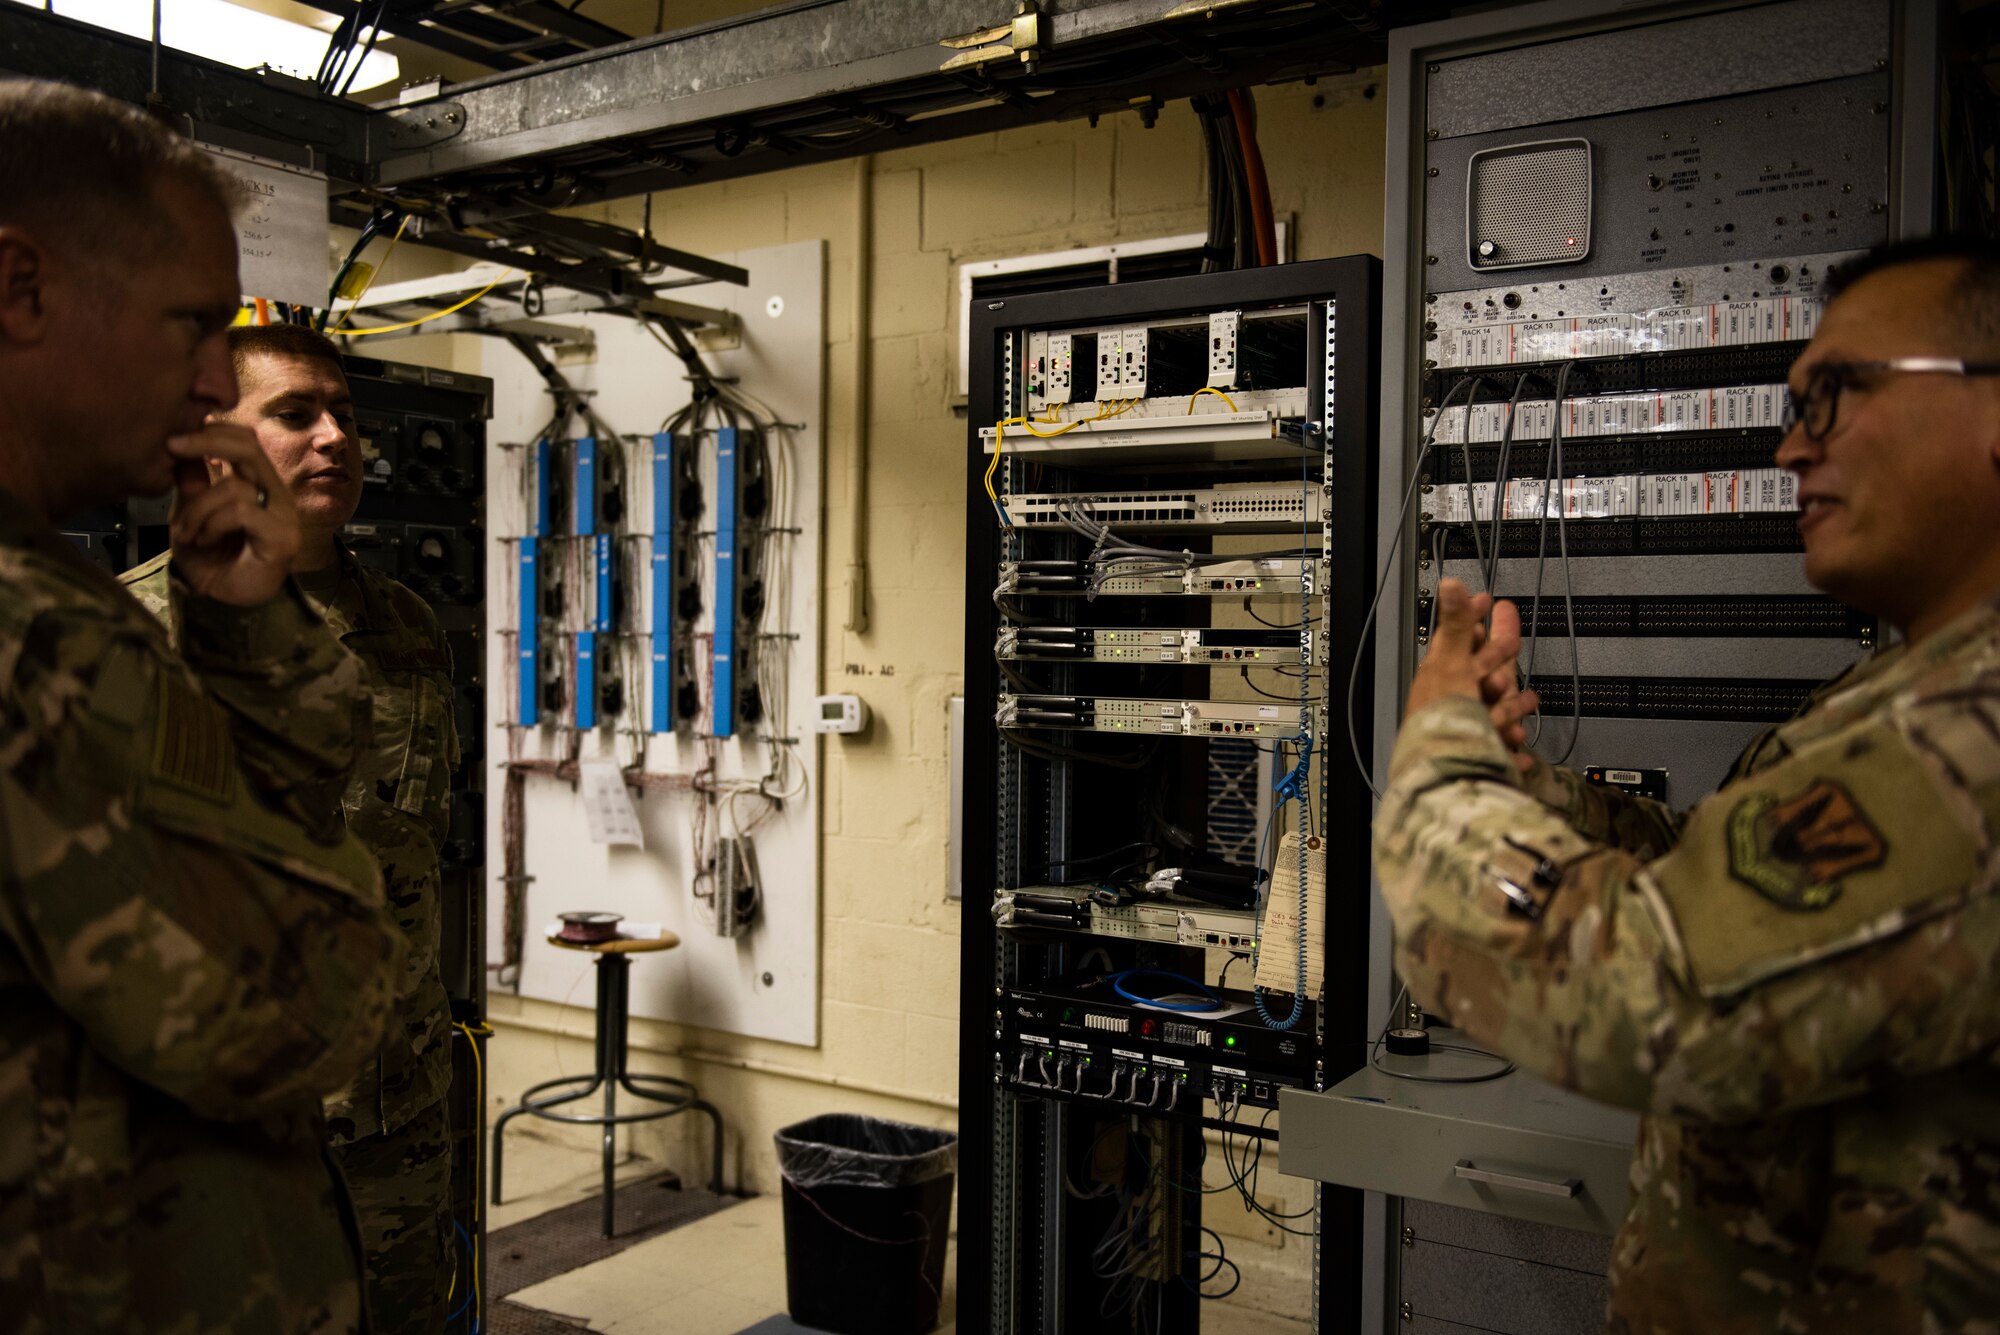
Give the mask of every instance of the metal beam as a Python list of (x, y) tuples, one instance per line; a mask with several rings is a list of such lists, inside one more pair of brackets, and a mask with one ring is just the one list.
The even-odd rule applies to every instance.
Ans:
[[(741, 267), (656, 243), (648, 246), (639, 234), (591, 219), (562, 214), (531, 212), (524, 215), (533, 231), (572, 240), (602, 251), (632, 259), (647, 258), (711, 281), (719, 281), (741, 286), (748, 284), (748, 272)], [(475, 228), (493, 219), (469, 208), (461, 216), (465, 225)]]
[[(272, 141), (268, 156), (310, 163), (335, 175), (357, 180), (368, 155), (370, 112), (362, 106), (318, 95), (308, 84), (279, 75), (259, 75), (171, 49), (162, 49), (159, 61), (159, 97), (187, 129), (189, 122), (220, 127)], [(100, 27), (0, 0), (0, 71), (85, 85), (124, 101), (145, 105), (150, 95), (151, 44)]]
[(548, 64), (530, 77), (491, 79), (449, 89), (448, 98), (466, 110), (466, 129), (449, 142), (383, 159), (377, 179), (386, 186), (514, 161), (606, 140), (642, 136), (690, 123), (745, 115), (779, 105), (837, 96), (936, 74), (948, 53), (937, 46), (940, 39), (1008, 22), (1014, 13), (1013, 0), (838, 0), (828, 4), (779, 12), (757, 23), (725, 29), (667, 34)]
[(426, 323), (426, 332), (492, 328), (507, 322), (600, 313), (668, 318), (689, 327), (733, 331), (741, 327), (740, 317), (734, 312), (642, 293), (629, 296), (558, 289), (541, 293), (532, 315), (521, 307), (525, 277), (506, 277), (510, 266), (486, 263), (460, 272), (415, 279), (370, 289), (362, 306), (340, 313), (346, 320), (365, 326), (381, 317), (393, 321), (413, 319), (451, 304), (454, 298), (494, 285), (491, 293), (462, 312)]
[[(1334, 5), (1283, 0), (1248, 0), (1210, 18), (1198, 11), (1168, 19), (1174, 0), (1070, 0), (1059, 14), (1044, 15), (1033, 68), (1004, 55), (997, 63), (947, 72), (944, 39), (1004, 26), (1015, 14), (1014, 0), (810, 0), (722, 26), (663, 34), (452, 87), (440, 99), (464, 115), (463, 129), (441, 143), (391, 144), (376, 159), (376, 183), (384, 187), (436, 182), (485, 190), (532, 168), (559, 181), (590, 177), (586, 198), (608, 198), (878, 149), (891, 141), (863, 143), (863, 135), (893, 136), (897, 146), (1122, 107), (1137, 93), (1159, 98), (1343, 69), (1381, 59), (1382, 37), (1360, 29)], [(1429, 0), (1408, 0), (1406, 14), (1413, 21), (1444, 7)]]
[[(496, 51), (491, 45), (424, 21), (392, 13), (383, 15), (383, 32), (492, 69), (510, 70), (533, 67), (536, 63), (534, 57), (524, 51), (510, 49)], [(343, 17), (353, 15), (358, 8), (366, 11), (361, 18), (364, 24), (373, 17), (373, 11), (364, 0), (300, 0), (305, 4), (322, 12)]]

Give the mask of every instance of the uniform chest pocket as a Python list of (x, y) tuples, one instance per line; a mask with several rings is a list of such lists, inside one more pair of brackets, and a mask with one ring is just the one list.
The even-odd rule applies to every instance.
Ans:
[(427, 819), (432, 808), (441, 806), (449, 788), (449, 694), (437, 673), (390, 670), (371, 673), (373, 735), (368, 752), (358, 766), (350, 796), (362, 802), (370, 798), (414, 816)]

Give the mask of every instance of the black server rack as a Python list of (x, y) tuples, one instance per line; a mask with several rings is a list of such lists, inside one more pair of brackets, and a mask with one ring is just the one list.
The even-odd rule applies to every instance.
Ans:
[[(1199, 1331), (1203, 1128), (1261, 1143), (1280, 1087), (1325, 1088), (1364, 1062), (1369, 801), (1348, 749), (1371, 747), (1372, 687), (1366, 670), (1349, 698), (1350, 670), (1362, 660), (1376, 555), (1378, 262), (1356, 257), (974, 303), (969, 417), (960, 1126), (959, 1326), (984, 1332)], [(1316, 1329), (1348, 1330), (1359, 1305), (1360, 1193), (1323, 1187), (1311, 1217)], [(1308, 905), (1303, 931), (1258, 958), (1265, 931)], [(1300, 797), (1274, 829), (1272, 786)], [(1292, 951), (1310, 945), (1322, 962), (1317, 986)], [(1324, 907), (1305, 897), (1319, 879)]]
[(484, 1327), (485, 1266), (481, 1180), (486, 1129), (483, 1099), (486, 1030), (484, 857), (485, 809), (484, 515), (486, 475), (486, 425), (492, 410), (492, 383), (485, 378), (349, 355), (344, 359), (354, 403), (366, 482), (360, 506), (344, 537), (360, 561), (396, 578), (424, 599), (436, 615), (450, 651), (460, 763), (453, 775), (450, 829), (441, 850), (442, 967), (453, 1020), (453, 1082), (449, 1102), (453, 1157), (451, 1203), (458, 1272), (446, 1332), (471, 1332)]

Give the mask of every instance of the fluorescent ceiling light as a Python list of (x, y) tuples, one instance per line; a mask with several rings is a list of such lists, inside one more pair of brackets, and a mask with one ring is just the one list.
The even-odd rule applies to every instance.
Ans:
[[(266, 65), (294, 77), (311, 81), (318, 69), (336, 20), (328, 15), (326, 31), (270, 15), (224, 0), (162, 0), (161, 37), (164, 46), (246, 69)], [(42, 0), (14, 0), (35, 9), (51, 8), (59, 15), (146, 40), (151, 39), (153, 0), (54, 0), (50, 7)], [(377, 49), (363, 61), (349, 91), (359, 91), (395, 81), (401, 72), (396, 56)]]

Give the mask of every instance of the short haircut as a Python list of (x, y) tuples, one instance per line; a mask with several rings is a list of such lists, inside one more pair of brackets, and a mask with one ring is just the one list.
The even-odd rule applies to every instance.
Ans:
[(337, 347), (329, 337), (307, 325), (280, 323), (265, 325), (241, 325), (231, 328), (228, 333), (232, 361), (239, 380), (244, 376), (247, 362), (253, 357), (264, 356), (323, 361), (345, 374), (344, 361)]
[(2000, 244), (1977, 235), (1941, 234), (1882, 243), (1831, 270), (1824, 289), (1828, 300), (1833, 301), (1865, 278), (1881, 271), (1927, 262), (1955, 263), (1960, 266), (1960, 277), (1953, 287), (1942, 315), (1955, 333), (1979, 345), (1972, 351), (2000, 352)]
[(224, 212), (235, 213), (243, 188), (205, 152), (146, 112), (93, 91), (45, 79), (0, 79), (0, 227), (22, 227), (40, 243), (102, 272), (127, 271), (182, 243), (158, 207), (158, 188), (167, 179), (184, 183), (209, 196)]

